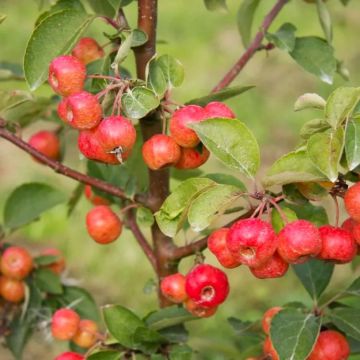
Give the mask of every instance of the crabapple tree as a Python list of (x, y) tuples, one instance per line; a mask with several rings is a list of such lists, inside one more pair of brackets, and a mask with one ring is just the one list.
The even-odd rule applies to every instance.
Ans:
[[(218, 308), (225, 305), (233, 286), (226, 275), (239, 267), (248, 268), (255, 281), (280, 278), (293, 271), (310, 296), (312, 303), (310, 307), (296, 301), (269, 306), (262, 319), (250, 323), (233, 316), (229, 320), (239, 339), (240, 349), (235, 359), (326, 360), (344, 360), (360, 352), (360, 319), (359, 312), (360, 279), (355, 276), (333, 295), (326, 292), (335, 266), (356, 266), (360, 242), (360, 88), (345, 86), (335, 89), (326, 100), (318, 94), (306, 93), (295, 100), (295, 111), (316, 109), (319, 115), (303, 124), (297, 148), (276, 160), (259, 178), (260, 150), (252, 131), (224, 101), (250, 90), (252, 86), (229, 86), (258, 51), (282, 51), (307, 72), (331, 85), (335, 76), (347, 77), (347, 71), (342, 62), (334, 56), (331, 16), (325, 0), (242, 0), (238, 13), (238, 25), (245, 50), (236, 62), (207, 94), (180, 105), (174, 98), (173, 89), (182, 85), (185, 71), (179, 59), (156, 51), (158, 0), (58, 0), (41, 2), (43, 7), (25, 49), (23, 66), (1, 62), (0, 79), (24, 81), (30, 90), (1, 90), (0, 113), (0, 138), (29, 153), (29, 159), (77, 182), (74, 192), (67, 197), (53, 185), (40, 182), (25, 183), (13, 190), (6, 200), (0, 234), (0, 335), (16, 359), (21, 359), (24, 348), (41, 323), (55, 341), (68, 342), (69, 350), (57, 356), (56, 360), (177, 359), (203, 358), (187, 344), (189, 334), (185, 326), (188, 321), (215, 316)], [(67, 201), (69, 217), (83, 194), (94, 207), (83, 217), (90, 240), (102, 246), (121, 240), (123, 227), (130, 230), (156, 275), (159, 307), (144, 317), (120, 304), (104, 304), (100, 309), (86, 290), (69, 284), (63, 279), (67, 261), (58, 249), (50, 248), (37, 252), (12, 244), (12, 232), (37, 219), (46, 211)], [(317, 12), (324, 36), (298, 36), (296, 27), (287, 21), (277, 29), (271, 25), (280, 12), (296, 2)], [(66, 138), (61, 135), (65, 129), (78, 134), (77, 151), (86, 165), (86, 173), (63, 164)], [(41, 118), (56, 125), (55, 129), (38, 131), (28, 139), (22, 139), (21, 130)], [(96, 21), (103, 21), (108, 27), (102, 46), (85, 32)], [(211, 156), (232, 171), (232, 175), (221, 173), (205, 173), (201, 167)], [(269, 8), (255, 33), (250, 30), (255, 14), (265, 3)], [(226, 0), (203, 0), (209, 11), (226, 8)], [(130, 6), (138, 9), (138, 24), (130, 24), (125, 15)], [(132, 52), (137, 73), (131, 74), (122, 64)], [(179, 270), (179, 262), (193, 256), (193, 264), (183, 274)], [(39, 97), (31, 93), (41, 86), (48, 87), (49, 98)], [(323, 204), (330, 198), (336, 214), (332, 220)], [(206, 262), (208, 251), (218, 259), (216, 267)], [(170, 188), (170, 178), (181, 172), (177, 187)], [(345, 222), (340, 224), (341, 201), (347, 214)], [(151, 224), (151, 235), (147, 239), (143, 228)], [(351, 6), (348, 0), (339, 0), (338, 6)]]

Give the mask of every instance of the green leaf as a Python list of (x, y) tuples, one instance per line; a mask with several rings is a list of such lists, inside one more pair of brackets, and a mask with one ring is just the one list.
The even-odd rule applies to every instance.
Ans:
[(98, 322), (100, 318), (99, 313), (98, 307), (90, 293), (84, 289), (79, 287), (71, 286), (65, 286), (63, 295), (62, 295), (61, 299), (65, 306), (71, 305), (72, 308), (83, 318), (90, 319)]
[(146, 353), (151, 353), (156, 352), (160, 345), (160, 344), (165, 342), (165, 340), (159, 333), (152, 329), (150, 329), (144, 326), (145, 327), (138, 327), (135, 331), (133, 340), (134, 342), (134, 347), (138, 349), (140, 349)]
[(205, 5), (208, 10), (211, 11), (223, 10), (227, 10), (226, 0), (204, 0)]
[(159, 330), (159, 333), (168, 341), (172, 343), (183, 343), (187, 342), (189, 337), (189, 333), (185, 327), (184, 324), (178, 324), (176, 325), (164, 328)]
[(346, 123), (345, 138), (345, 151), (347, 163), (349, 170), (355, 169), (360, 163), (360, 119), (351, 119)]
[(116, 11), (120, 8), (124, 7), (128, 5), (135, 0), (108, 0), (111, 5), (113, 6)]
[(44, 266), (52, 264), (57, 261), (59, 257), (58, 256), (50, 255), (40, 255), (42, 256), (38, 256), (33, 259), (36, 265), (40, 266)]
[(23, 320), (19, 314), (14, 319), (10, 324), (9, 331), (9, 335), (5, 337), (6, 344), (14, 356), (16, 360), (21, 360), (25, 345), (26, 345), (32, 334), (34, 326), (31, 322), (27, 320)]
[(307, 291), (314, 300), (317, 300), (326, 288), (330, 281), (333, 273), (334, 268), (334, 264), (329, 262), (325, 262), (320, 260), (315, 259), (311, 259), (302, 264), (293, 265), (294, 272), (300, 280)]
[(132, 119), (138, 119), (142, 118), (146, 115), (151, 111), (155, 109), (159, 106), (160, 102), (159, 100), (152, 90), (144, 87), (136, 87), (132, 89), (130, 89), (125, 93), (124, 93), (121, 99), (122, 105), (122, 110), (126, 116)]
[(165, 308), (152, 312), (145, 317), (144, 321), (151, 329), (155, 330), (159, 330), (171, 327), (176, 325), (181, 324), (187, 321), (196, 320), (197, 318), (190, 314), (187, 310), (182, 307), (174, 306), (169, 307)]
[(121, 355), (122, 354), (117, 351), (99, 351), (87, 357), (88, 360), (119, 360)]
[(217, 183), (225, 185), (231, 185), (237, 187), (240, 191), (245, 192), (247, 191), (245, 184), (240, 180), (234, 176), (229, 174), (221, 173), (210, 173), (212, 174), (207, 174), (203, 176), (214, 181)]
[(120, 46), (117, 52), (112, 64), (111, 63), (111, 68), (115, 70), (116, 73), (118, 70), (119, 65), (126, 59), (130, 52), (133, 41), (133, 37), (134, 35), (132, 31), (130, 33), (126, 33), (125, 38), (126, 39), (122, 41)]
[(147, 42), (148, 40), (148, 34), (140, 29), (133, 29), (132, 32), (133, 35), (132, 38), (131, 48), (141, 46)]
[(327, 39), (328, 43), (331, 43), (332, 41), (333, 34), (331, 17), (328, 9), (327, 6), (323, 0), (316, 0), (317, 10), (319, 21), (323, 30), (326, 39)]
[(154, 221), (154, 216), (150, 209), (143, 207), (138, 207), (136, 210), (136, 219), (138, 223), (142, 226), (144, 226), (151, 227), (153, 224), (155, 220)]
[(113, 18), (115, 14), (115, 10), (111, 1), (107, 0), (100, 0), (102, 1), (94, 0), (87, 0), (88, 4), (89, 3), (96, 15), (103, 15), (108, 17)]
[(30, 102), (35, 100), (33, 99), (35, 99), (32, 94), (27, 91), (19, 90), (8, 91), (4, 90), (0, 90), (0, 112), (3, 116), (4, 115), (6, 111), (18, 106), (26, 102)]
[(241, 5), (238, 11), (237, 16), (237, 21), (238, 29), (240, 33), (244, 47), (246, 48), (249, 44), (251, 36), (251, 30), (254, 17), (256, 11), (261, 0), (244, 0)]
[(128, 309), (122, 306), (118, 305), (108, 305), (102, 308), (105, 323), (111, 335), (117, 339), (122, 346), (133, 348), (134, 346), (134, 335), (137, 329), (145, 326), (144, 322), (136, 315)]
[[(280, 232), (281, 230), (286, 224), (283, 219), (279, 212), (275, 207), (271, 212), (271, 222), (272, 226), (276, 233)], [(291, 222), (297, 220), (297, 216), (294, 210), (291, 209), (287, 207), (281, 207), (282, 212), (285, 216), (288, 221)]]
[(42, 268), (40, 268), (35, 270), (33, 274), (34, 278), (34, 281), (37, 287), (42, 291), (46, 293), (58, 295), (63, 293), (63, 289), (60, 281), (60, 277), (52, 271), (48, 269)]
[(286, 360), (290, 359), (295, 360), (302, 360), (307, 358), (313, 347), (320, 330), (321, 321), (320, 317), (316, 317), (312, 314), (305, 314), (293, 309), (285, 309), (275, 315), (271, 322), (270, 335), (273, 345), (279, 356), (279, 360)]
[(333, 77), (336, 70), (336, 60), (333, 54), (333, 48), (323, 39), (316, 37), (297, 37), (294, 50), (290, 54), (297, 63), (307, 71), (316, 76), (326, 83), (331, 84), (333, 83)]
[(358, 279), (355, 279), (346, 291), (346, 294), (354, 295), (356, 296), (360, 296), (360, 277), (356, 278)]
[(20, 186), (13, 191), (8, 198), (5, 204), (4, 213), (4, 226), (10, 229), (14, 229), (27, 224), (36, 219), (44, 212), (65, 201), (66, 200), (63, 193), (45, 184), (37, 183), (29, 183)]
[(266, 187), (270, 187), (274, 185), (280, 185), (289, 184), (295, 182), (321, 181), (327, 179), (313, 164), (308, 157), (305, 150), (299, 150), (297, 151), (291, 152), (278, 159), (270, 168), (263, 179), (263, 185)]
[(307, 140), (313, 135), (317, 133), (323, 132), (328, 129), (330, 128), (330, 126), (325, 119), (313, 119), (308, 121), (302, 126), (302, 127), (300, 131), (300, 136), (302, 139)]
[(24, 80), (24, 76), (22, 67), (20, 64), (12, 63), (4, 61), (5, 62), (0, 62), (0, 81), (19, 80)]
[(296, 28), (293, 24), (289, 23), (285, 23), (274, 33), (266, 33), (266, 39), (280, 49), (289, 52), (293, 51), (295, 44), (296, 40), (295, 35)]
[(161, 56), (157, 60), (157, 64), (161, 69), (163, 73), (169, 89), (180, 86), (183, 82), (184, 78), (184, 70), (183, 66), (180, 61), (173, 57), (166, 54)]
[(334, 325), (342, 331), (348, 336), (360, 341), (360, 314), (359, 309), (345, 308), (340, 307), (332, 310), (330, 314), (330, 318)]
[(69, 9), (57, 12), (45, 18), (34, 30), (27, 45), (24, 60), (24, 71), (26, 80), (31, 90), (34, 90), (42, 84), (46, 78), (48, 73), (48, 67), (53, 58), (69, 52), (94, 18), (85, 13)]
[(329, 221), (325, 208), (321, 206), (316, 206), (311, 203), (308, 201), (304, 204), (299, 205), (291, 204), (287, 204), (287, 206), (293, 210), (296, 214), (298, 218), (299, 219), (303, 219), (307, 220), (311, 222), (316, 226), (319, 227), (323, 225), (329, 224)]
[(300, 111), (306, 109), (312, 108), (319, 109), (324, 109), (326, 105), (326, 101), (319, 95), (315, 93), (306, 93), (302, 95), (296, 100), (296, 101), (294, 105), (294, 111)]
[(72, 214), (81, 198), (84, 193), (84, 188), (85, 188), (84, 184), (80, 183), (75, 187), (67, 204), (67, 215), (68, 217)]
[(328, 130), (322, 133), (315, 134), (310, 137), (307, 144), (307, 154), (312, 162), (330, 181), (334, 182), (338, 177), (339, 167), (340, 161), (344, 146), (344, 132), (342, 128), (338, 128), (336, 131), (332, 130)]
[(206, 190), (199, 195), (190, 205), (188, 212), (188, 221), (193, 231), (200, 232), (209, 226), (215, 218), (223, 214), (223, 213), (241, 194), (238, 188), (231, 185), (218, 185)]
[(197, 123), (192, 123), (190, 127), (195, 130), (197, 134), (206, 147), (220, 160), (226, 165), (230, 167), (238, 170), (250, 178), (254, 177), (259, 167), (260, 161), (260, 154), (259, 147), (255, 138), (249, 129), (243, 123), (236, 119), (228, 119), (217, 118), (205, 120)]
[(172, 347), (169, 354), (169, 360), (189, 360), (193, 359), (193, 351), (189, 346), (185, 344), (181, 345), (180, 344)]
[(205, 190), (217, 184), (213, 181), (205, 178), (191, 178), (181, 183), (166, 199), (160, 209), (155, 215), (156, 220), (162, 232), (166, 235), (173, 237), (185, 219), (188, 208), (192, 201)]
[(0, 13), (0, 24), (5, 21), (5, 20), (7, 17), (7, 15), (3, 14)]
[(204, 106), (213, 101), (224, 101), (233, 97), (235, 97), (245, 92), (254, 88), (254, 86), (236, 86), (232, 87), (229, 87), (202, 97), (193, 99), (185, 103), (185, 105), (196, 104), (194, 105)]
[(157, 97), (162, 98), (167, 88), (167, 81), (164, 74), (162, 69), (158, 64), (158, 63), (157, 59), (153, 59), (148, 63), (147, 76), (147, 87), (151, 89), (156, 95)]
[(334, 128), (336, 128), (341, 125), (343, 121), (347, 119), (351, 114), (355, 108), (360, 99), (360, 88), (348, 87), (340, 87), (333, 91), (330, 95), (327, 101), (325, 109), (325, 118), (330, 125)]

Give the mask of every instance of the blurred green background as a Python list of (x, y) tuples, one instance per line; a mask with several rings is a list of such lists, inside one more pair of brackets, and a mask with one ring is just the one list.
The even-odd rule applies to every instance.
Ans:
[[(25, 245), (35, 254), (50, 244), (61, 249), (67, 258), (68, 271), (65, 275), (67, 282), (79, 284), (93, 293), (99, 305), (110, 303), (118, 303), (130, 307), (142, 316), (156, 307), (156, 297), (154, 292), (145, 295), (143, 286), (154, 278), (151, 269), (132, 236), (126, 231), (116, 243), (106, 246), (98, 246), (86, 234), (84, 216), (92, 206), (83, 198), (72, 216), (67, 219), (65, 206), (59, 206), (43, 216), (40, 220), (13, 234), (8, 240)], [(306, 92), (317, 92), (326, 98), (335, 87), (345, 83), (338, 75), (334, 85), (329, 86), (301, 69), (287, 54), (276, 49), (268, 53), (259, 51), (234, 83), (241, 85), (256, 85), (254, 89), (228, 102), (240, 119), (247, 123), (258, 139), (262, 154), (262, 172), (278, 157), (292, 148), (298, 142), (297, 133), (303, 122), (317, 116), (315, 112), (309, 111), (293, 113), (293, 104), (297, 97)], [(181, 102), (207, 94), (243, 51), (236, 25), (236, 14), (240, 1), (228, 0), (228, 12), (208, 12), (201, 1), (159, 1), (159, 17), (158, 38), (165, 41), (158, 45), (158, 54), (168, 53), (178, 58), (185, 67), (186, 77), (182, 88), (174, 90), (174, 100)], [(235, 335), (226, 320), (230, 315), (245, 319), (257, 319), (269, 307), (291, 301), (303, 301), (310, 305), (309, 298), (290, 270), (284, 279), (263, 281), (253, 278), (244, 266), (228, 272), (231, 283), (231, 292), (228, 300), (213, 318), (194, 322), (188, 326), (192, 334), (190, 344), (202, 354), (199, 358), (224, 359), (236, 359)], [(77, 184), (36, 163), (28, 155), (0, 139), (0, 212), (11, 190), (23, 182), (38, 181), (53, 183), (69, 195)], [(29, 0), (0, 0), (0, 12), (9, 16), (0, 27), (0, 61), (4, 60), (21, 63), (26, 45), (38, 14), (37, 2)], [(344, 8), (338, 0), (328, 0), (334, 26), (334, 45), (337, 57), (344, 61), (351, 74), (351, 80), (348, 84), (358, 85), (360, 78), (360, 50), (358, 36), (360, 29), (360, 1), (352, 1)], [(315, 7), (300, 0), (292, 0), (284, 9), (271, 28), (273, 32), (284, 22), (293, 22), (298, 29), (297, 35), (322, 35)], [(28, 347), (24, 359), (50, 359), (63, 348), (63, 344), (49, 342), (44, 345), (42, 336), (38, 335)], [(66, 131), (66, 138), (68, 145), (64, 163), (83, 171), (86, 163), (81, 160), (75, 146), (76, 136), (75, 131)], [(331, 287), (341, 287), (353, 274), (349, 266), (338, 266)], [(96, 20), (88, 30), (88, 34), (105, 43), (102, 32), (112, 30), (100, 20)], [(254, 30), (258, 26), (263, 16), (276, 1), (268, 0), (262, 2), (254, 22)], [(26, 139), (38, 128), (50, 128), (54, 125), (41, 122), (27, 128), (22, 135)], [(222, 165), (213, 159), (204, 166), (205, 172), (226, 171)], [(131, 25), (136, 25), (136, 7), (134, 3), (125, 9)], [(19, 82), (2, 82), (0, 89), (26, 89), (25, 85)], [(0, 349), (1, 360), (12, 359), (6, 350)], [(46, 84), (36, 92), (44, 95), (51, 94)], [(132, 55), (125, 64), (130, 71), (134, 69)], [(185, 270), (192, 264), (190, 260), (180, 266)], [(214, 258), (206, 251), (207, 260), (215, 264)]]

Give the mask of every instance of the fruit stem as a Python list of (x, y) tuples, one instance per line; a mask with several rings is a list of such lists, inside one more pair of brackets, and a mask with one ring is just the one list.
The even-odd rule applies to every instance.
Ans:
[(335, 226), (338, 227), (339, 225), (340, 212), (338, 200), (336, 195), (331, 195), (335, 205)]
[(237, 76), (241, 71), (256, 52), (261, 48), (261, 44), (264, 38), (266, 33), (273, 21), (279, 13), (289, 0), (278, 0), (274, 6), (266, 16), (265, 16), (259, 31), (256, 34), (249, 46), (239, 59), (212, 90), (211, 92), (214, 93), (227, 87)]

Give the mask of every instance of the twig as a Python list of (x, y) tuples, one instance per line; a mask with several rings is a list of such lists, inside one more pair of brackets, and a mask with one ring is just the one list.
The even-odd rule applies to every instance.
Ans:
[(140, 229), (136, 221), (136, 219), (133, 211), (129, 211), (127, 219), (127, 224), (132, 232), (137, 241), (154, 269), (156, 273), (157, 271), (157, 262), (153, 250), (147, 241)]
[(132, 203), (144, 203), (145, 201), (140, 195), (135, 197), (135, 200), (126, 195), (124, 191), (120, 188), (98, 179), (79, 172), (66, 166), (59, 162), (51, 159), (37, 150), (17, 136), (5, 129), (6, 121), (0, 117), (0, 137), (1, 137), (28, 153), (43, 164), (44, 164), (51, 168), (56, 172), (85, 184), (90, 185), (109, 194), (129, 201)]
[[(207, 245), (208, 236), (187, 245), (181, 247), (175, 248), (172, 252), (171, 260), (177, 260), (185, 258), (185, 257), (190, 256), (205, 249)], [(252, 207), (251, 209), (239, 217), (225, 225), (225, 227), (229, 227), (230, 226), (235, 222), (241, 219), (249, 218), (252, 214), (254, 210)]]
[(274, 6), (270, 11), (265, 17), (262, 24), (260, 29), (257, 33), (247, 49), (235, 64), (211, 91), (213, 93), (225, 88), (231, 83), (245, 66), (252, 57), (258, 50), (262, 48), (261, 44), (263, 40), (268, 29), (273, 21), (281, 10), (288, 1), (289, 0), (278, 0)]

